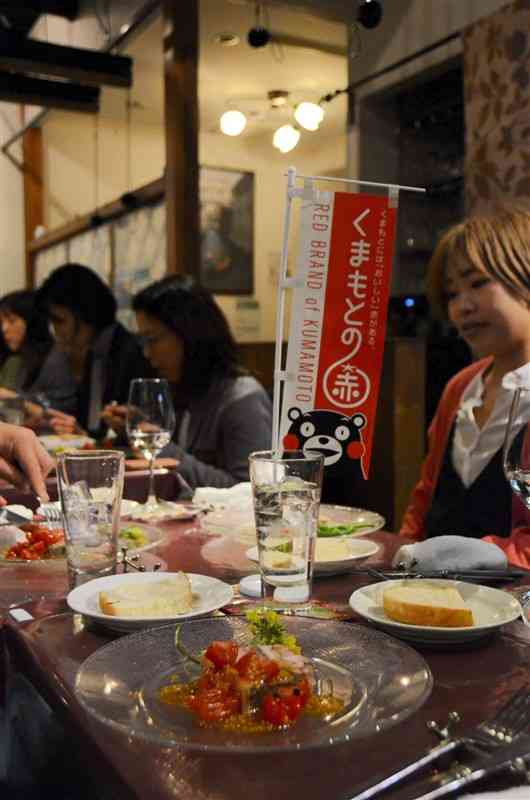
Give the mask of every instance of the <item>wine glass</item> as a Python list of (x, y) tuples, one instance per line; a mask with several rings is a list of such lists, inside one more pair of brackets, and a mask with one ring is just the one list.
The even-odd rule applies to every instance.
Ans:
[(526, 509), (530, 510), (530, 438), (528, 428), (529, 423), (528, 416), (528, 404), (530, 400), (530, 388), (515, 388), (505, 433), (503, 452), (503, 462), (504, 472), (513, 492), (520, 498)]
[(168, 382), (164, 379), (147, 379), (139, 378), (131, 381), (129, 392), (126, 426), (128, 438), (132, 447), (140, 451), (149, 462), (149, 489), (145, 508), (147, 512), (156, 511), (159, 504), (154, 487), (154, 464), (156, 456), (170, 441), (175, 427), (175, 414)]

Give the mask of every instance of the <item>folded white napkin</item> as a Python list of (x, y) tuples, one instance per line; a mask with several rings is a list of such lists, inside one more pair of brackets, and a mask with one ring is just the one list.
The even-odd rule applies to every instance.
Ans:
[(502, 569), (507, 567), (507, 559), (503, 550), (496, 545), (477, 539), (454, 535), (445, 535), (436, 537), (411, 545), (403, 545), (396, 553), (393, 560), (393, 566), (402, 565), (407, 569), (414, 568), (420, 571), (441, 570), (486, 569)]
[(252, 488), (250, 482), (243, 482), (228, 488), (202, 487), (196, 489), (193, 496), (193, 503), (200, 505), (210, 505), (216, 508), (221, 508), (253, 511), (252, 495)]
[(524, 786), (512, 787), (506, 790), (497, 791), (499, 790), (462, 795), (460, 800), (528, 800), (530, 793), (528, 785)]

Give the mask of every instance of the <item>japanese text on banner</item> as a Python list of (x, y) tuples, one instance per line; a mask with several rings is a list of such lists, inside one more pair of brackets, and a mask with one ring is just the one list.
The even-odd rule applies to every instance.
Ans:
[(338, 468), (343, 460), (355, 461), (366, 479), (369, 471), (383, 353), (397, 211), (390, 207), (387, 198), (360, 194), (328, 193), (329, 203), (309, 203), (303, 207), (297, 274), (303, 284), (294, 293), (286, 370), (290, 377), (285, 386), (281, 425), (284, 446), (321, 450), (325, 456), (326, 474)]

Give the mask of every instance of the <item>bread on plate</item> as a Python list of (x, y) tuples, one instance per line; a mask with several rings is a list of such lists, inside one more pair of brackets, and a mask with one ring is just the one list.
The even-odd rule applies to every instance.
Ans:
[(424, 581), (420, 583), (409, 581), (383, 590), (383, 608), (385, 613), (390, 619), (407, 624), (437, 627), (471, 627), (474, 623), (472, 611), (466, 604), (459, 591), (453, 586), (442, 586)]
[(102, 612), (107, 615), (118, 617), (167, 617), (188, 612), (192, 607), (193, 598), (189, 578), (185, 573), (181, 572), (157, 582), (141, 583), (131, 582), (106, 591), (99, 592), (99, 604)]

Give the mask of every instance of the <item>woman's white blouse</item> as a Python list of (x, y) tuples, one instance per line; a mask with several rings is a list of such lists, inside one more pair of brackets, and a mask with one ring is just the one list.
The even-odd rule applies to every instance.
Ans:
[[(461, 403), (456, 417), (452, 451), (452, 464), (466, 488), (473, 483), (498, 450), (502, 447), (511, 404), (514, 392), (503, 385), (499, 388), (495, 404), (490, 416), (482, 429), (477, 426), (473, 412), (475, 408), (482, 406), (484, 389), (483, 370), (472, 379), (462, 396)], [(520, 412), (516, 429), (516, 434), (530, 418), (530, 391), (522, 395), (520, 406)], [(503, 383), (515, 385), (525, 385), (529, 364), (524, 366), (504, 376)]]

